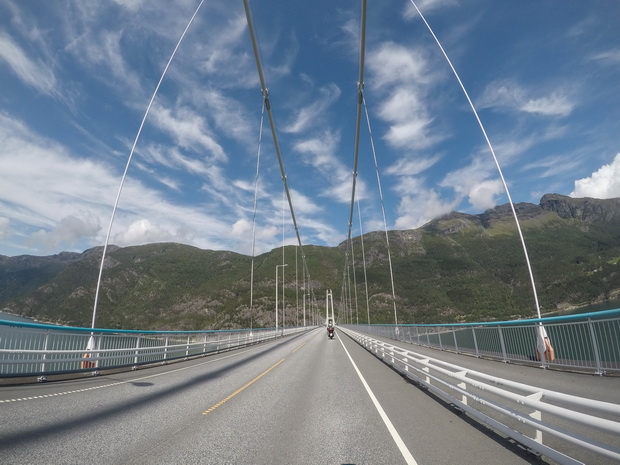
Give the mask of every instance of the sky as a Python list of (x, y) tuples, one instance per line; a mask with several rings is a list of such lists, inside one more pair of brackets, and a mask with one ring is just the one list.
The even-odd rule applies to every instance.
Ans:
[[(104, 245), (125, 167), (127, 172), (110, 232), (110, 244), (125, 246), (159, 242), (178, 242), (202, 248), (259, 254), (296, 240), (264, 103), (242, 0), (204, 0), (179, 46), (158, 89), (128, 165), (139, 128), (166, 65), (199, 4), (199, 0), (0, 0), (0, 255), (47, 255)], [(613, 0), (570, 1), (418, 0), (417, 4), (455, 68), (485, 128), (514, 201), (537, 203), (545, 193), (601, 198), (620, 197), (620, 2)], [(490, 150), (453, 71), (410, 0), (368, 1), (364, 77), (364, 109), (360, 133), (357, 196), (352, 235), (384, 229), (383, 204), (387, 229), (413, 229), (454, 210), (476, 214), (508, 201)], [(249, 1), (287, 182), (303, 244), (334, 246), (347, 239), (354, 155), (360, 47), (360, 1)]]

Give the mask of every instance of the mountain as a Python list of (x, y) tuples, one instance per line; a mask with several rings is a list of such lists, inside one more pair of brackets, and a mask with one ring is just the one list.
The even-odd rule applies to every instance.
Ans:
[[(349, 252), (346, 242), (334, 247), (303, 246), (317, 308), (323, 313), (325, 289), (333, 289), (335, 306), (345, 299), (353, 310), (341, 311), (338, 318), (366, 322), (368, 313), (372, 323), (394, 323), (394, 310), (388, 257), (392, 262), (398, 321), (402, 323), (448, 322), (490, 320), (535, 316), (535, 305), (524, 254), (510, 206), (502, 205), (477, 215), (454, 212), (435, 219), (417, 230), (389, 231), (390, 258), (384, 232), (372, 232), (352, 240), (354, 254)], [(119, 248), (110, 245), (105, 262), (96, 319), (96, 327), (182, 330), (274, 326), (275, 266), (282, 263), (282, 248), (253, 258), (227, 251), (213, 251), (172, 243)], [(543, 313), (620, 297), (620, 199), (577, 199), (549, 193), (538, 204), (520, 203), (515, 206), (525, 240)], [(69, 325), (90, 326), (102, 247), (79, 253), (65, 253), (48, 257), (0, 257), (0, 307), (1, 311)], [(294, 324), (301, 315), (304, 290), (301, 254), (293, 246), (285, 247), (286, 268), (279, 268), (280, 276), (285, 273), (284, 297), (280, 288), (280, 308), (286, 304), (286, 324)], [(356, 264), (346, 272), (350, 285), (342, 287), (346, 255)], [(250, 304), (250, 280), (253, 261), (254, 273), (252, 308)], [(367, 307), (364, 273), (367, 277), (369, 298)]]

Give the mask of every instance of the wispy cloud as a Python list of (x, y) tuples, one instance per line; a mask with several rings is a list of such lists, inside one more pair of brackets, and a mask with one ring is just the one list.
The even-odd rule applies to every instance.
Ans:
[[(127, 157), (147, 105), (167, 61), (198, 2), (151, 0), (32, 2), (0, 0), (0, 70), (4, 78), (0, 91), (0, 234), (5, 250), (39, 253), (63, 240), (76, 250), (101, 244)], [(601, 192), (615, 192), (606, 165), (617, 152), (617, 72), (620, 47), (610, 11), (581, 6), (540, 23), (543, 5), (508, 5), (499, 10), (482, 1), (468, 6), (457, 0), (421, 0), (417, 3), (430, 21), (475, 99), (486, 127), (516, 201), (531, 200), (535, 193), (570, 191), (576, 178), (575, 193), (598, 186)], [(111, 237), (121, 245), (136, 241), (177, 240), (201, 247), (249, 251), (262, 97), (242, 3), (220, 0), (205, 1), (168, 70), (136, 148)], [(503, 198), (494, 163), (440, 52), (408, 3), (387, 0), (369, 5), (364, 92), (373, 135), (373, 148), (369, 145), (366, 123), (362, 123), (357, 184), (366, 229), (384, 229), (371, 149), (377, 157), (389, 227), (415, 227), (453, 209), (480, 210)], [(255, 26), (288, 179), (302, 236), (312, 243), (334, 245), (345, 238), (351, 198), (354, 122), (359, 46), (359, 6), (334, 4), (332, 9), (305, 7), (267, 0), (253, 4)], [(267, 124), (263, 125), (256, 233), (259, 251), (281, 242), (281, 175)], [(291, 225), (286, 224), (285, 242), (295, 238)]]
[[(323, 195), (334, 201), (346, 204), (350, 202), (351, 198), (351, 185), (352, 181), (351, 168), (343, 164), (340, 157), (336, 155), (340, 140), (340, 136), (332, 131), (326, 130), (315, 137), (298, 142), (295, 146), (295, 151), (301, 154), (301, 159), (302, 163), (311, 169), (316, 170), (318, 175), (317, 182), (324, 180), (322, 184)], [(363, 198), (364, 194), (364, 184), (361, 179), (357, 187), (359, 190), (358, 197)]]
[(385, 174), (389, 175), (408, 176), (415, 176), (425, 171), (435, 165), (441, 157), (437, 155), (421, 158), (422, 157), (411, 158), (404, 158), (399, 160), (385, 170)]
[(337, 85), (331, 83), (326, 86), (321, 88), (311, 104), (296, 111), (295, 112), (293, 122), (289, 125), (283, 128), (283, 132), (298, 133), (308, 130), (308, 128), (325, 124), (320, 118), (324, 113), (333, 103), (337, 101), (341, 94), (341, 92)]
[(544, 116), (554, 116), (561, 117), (569, 115), (572, 112), (576, 105), (566, 90), (558, 89), (552, 91), (547, 95), (542, 95), (534, 96), (537, 92), (526, 88), (511, 80), (501, 80), (493, 82), (487, 86), (477, 103), (478, 108), (493, 108), (504, 111), (522, 112)]
[(211, 154), (211, 159), (215, 161), (226, 161), (227, 157), (221, 145), (216, 141), (208, 127), (208, 124), (204, 117), (196, 112), (193, 108), (184, 107), (173, 109), (156, 105), (152, 111), (150, 121), (163, 131), (171, 135), (176, 143), (182, 147), (196, 152), (200, 152), (205, 149)]
[(453, 189), (456, 195), (455, 200), (457, 205), (461, 203), (462, 199), (466, 198), (474, 209), (478, 210), (490, 208), (497, 204), (498, 196), (504, 191), (502, 183), (498, 180), (494, 165), (485, 156), (475, 156), (471, 163), (459, 169), (449, 172), (439, 184), (441, 187)]
[(58, 94), (57, 84), (57, 80), (52, 68), (41, 60), (36, 60), (29, 58), (27, 53), (14, 41), (9, 36), (0, 33), (0, 58), (19, 79), (27, 85), (46, 95), (54, 96)]
[(620, 65), (620, 49), (611, 49), (613, 50), (608, 50), (604, 52), (599, 53), (592, 56), (592, 60), (598, 61), (606, 64), (613, 65)]
[[(36, 245), (47, 251), (59, 247), (88, 247), (95, 243), (102, 243), (103, 226), (107, 226), (112, 207), (111, 202), (121, 179), (109, 167), (71, 154), (61, 145), (36, 135), (25, 124), (0, 114), (0, 138), (3, 142), (0, 152), (0, 163), (3, 167), (3, 194), (0, 206), (0, 216), (13, 218), (13, 226), (20, 224), (23, 229), (30, 231), (21, 245), (25, 250)], [(231, 227), (226, 218), (213, 216), (200, 209), (171, 203), (157, 192), (130, 178), (125, 185), (113, 236), (119, 245), (185, 238), (208, 248), (220, 248), (226, 244), (226, 238)]]

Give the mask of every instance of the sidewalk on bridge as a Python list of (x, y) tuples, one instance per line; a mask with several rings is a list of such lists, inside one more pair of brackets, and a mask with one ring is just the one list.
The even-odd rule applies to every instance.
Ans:
[(497, 377), (546, 389), (587, 398), (620, 404), (620, 376), (607, 376), (550, 369), (544, 369), (539, 366), (524, 365), (483, 358), (442, 350), (427, 347), (401, 341), (373, 336), (375, 338), (418, 354), (437, 359), (472, 370), (491, 374)]

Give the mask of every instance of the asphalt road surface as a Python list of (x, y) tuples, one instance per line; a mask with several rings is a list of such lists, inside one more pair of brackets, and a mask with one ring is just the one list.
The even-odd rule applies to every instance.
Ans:
[(506, 464), (543, 463), (516, 444), (463, 415), (406, 380), (337, 330), (334, 340), (327, 339), (324, 328), (247, 348), (154, 368), (71, 381), (62, 381), (33, 385), (0, 387), (0, 464), (407, 464)]

